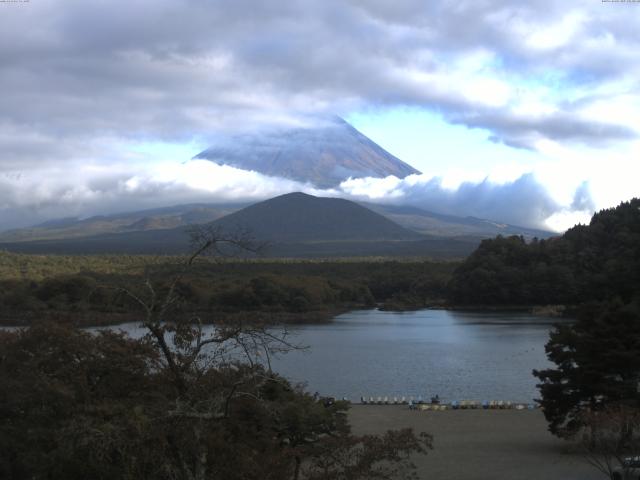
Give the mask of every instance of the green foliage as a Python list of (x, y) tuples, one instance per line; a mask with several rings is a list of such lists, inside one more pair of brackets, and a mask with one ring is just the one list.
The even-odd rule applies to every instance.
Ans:
[(449, 298), (454, 304), (486, 305), (578, 304), (586, 301), (607, 299), (618, 297), (627, 302), (640, 290), (640, 199), (634, 199), (611, 209), (602, 211), (594, 215), (588, 226), (579, 225), (567, 231), (563, 236), (546, 240), (534, 240), (527, 244), (522, 237), (500, 237), (482, 242), (478, 248), (454, 273), (449, 286)]
[[(46, 480), (115, 479), (261, 479), (314, 478), (319, 480), (373, 478), (395, 478), (380, 472), (412, 472), (409, 453), (425, 453), (430, 446), (429, 437), (416, 437), (410, 430), (390, 433), (383, 437), (356, 437), (350, 434), (346, 418), (347, 404), (314, 398), (260, 366), (216, 360), (217, 356), (189, 357), (199, 340), (192, 326), (180, 323), (166, 326), (178, 338), (169, 354), (164, 353), (153, 334), (136, 341), (109, 330), (91, 334), (63, 324), (39, 323), (28, 329), (0, 333), (0, 478)], [(242, 341), (242, 335), (260, 335), (256, 329), (242, 333), (234, 326), (220, 331), (215, 341)], [(330, 458), (341, 458), (343, 462), (332, 465), (329, 473), (316, 467)], [(153, 319), (148, 328), (161, 328)]]
[(557, 367), (534, 372), (540, 381), (541, 403), (551, 432), (560, 436), (571, 436), (581, 428), (587, 411), (595, 411), (622, 405), (637, 408), (640, 404), (640, 199), (634, 199), (615, 208), (596, 213), (588, 226), (578, 225), (560, 237), (526, 243), (522, 237), (502, 237), (483, 241), (476, 251), (456, 269), (449, 284), (449, 298), (454, 304), (483, 305), (523, 305), (560, 304), (577, 306), (577, 322), (572, 325), (559, 325), (552, 331), (546, 347), (547, 355)]
[[(416, 308), (441, 303), (445, 295), (445, 288), (455, 264), (422, 261), (320, 262), (298, 261), (233, 261), (215, 262), (205, 260), (197, 262), (175, 286), (180, 296), (180, 308), (184, 311), (198, 312), (206, 319), (239, 312), (258, 312), (284, 319), (286, 314), (317, 313), (329, 317), (332, 313), (343, 309), (366, 308), (379, 303), (394, 309)], [(138, 292), (145, 278), (153, 278), (154, 288), (160, 292), (168, 290), (170, 278), (180, 270), (178, 258), (170, 257), (149, 259), (140, 257), (134, 262), (132, 257), (116, 257), (94, 258), (90, 264), (86, 257), (28, 257), (29, 272), (40, 271), (57, 259), (60, 268), (44, 278), (29, 274), (22, 278), (0, 278), (0, 294), (1, 320), (6, 324), (28, 323), (30, 318), (57, 315), (72, 317), (75, 323), (85, 325), (127, 321), (126, 317), (140, 311), (140, 305), (120, 293), (122, 288)], [(22, 256), (10, 256), (16, 268), (20, 265)], [(82, 270), (86, 266), (95, 270)]]
[[(427, 438), (419, 440), (410, 430), (397, 437), (388, 434), (383, 443), (351, 437), (344, 413), (346, 404), (311, 397), (265, 368), (270, 355), (297, 348), (286, 340), (286, 331), (279, 335), (255, 319), (218, 320), (205, 335), (195, 306), (201, 305), (208, 287), (219, 285), (209, 263), (193, 276), (194, 260), (208, 251), (219, 251), (218, 244), (229, 242), (241, 248), (252, 248), (243, 237), (225, 236), (215, 229), (194, 230), (194, 253), (177, 265), (161, 265), (157, 271), (145, 270), (144, 281), (135, 276), (105, 277), (117, 281), (105, 288), (93, 277), (73, 275), (17, 284), (50, 308), (73, 308), (81, 302), (106, 302), (132, 312), (148, 333), (136, 341), (112, 332), (87, 333), (61, 323), (39, 323), (29, 328), (0, 334), (0, 470), (2, 477), (57, 480), (62, 479), (108, 478), (178, 480), (234, 479), (337, 478), (391, 478), (368, 461), (354, 475), (348, 462), (329, 471), (303, 471), (334, 450), (360, 442), (357, 452), (367, 458), (380, 457), (386, 463), (394, 463), (394, 472), (405, 472), (413, 468), (406, 458), (409, 452), (426, 453)], [(232, 266), (221, 279), (226, 290), (241, 295), (242, 302), (281, 308), (283, 303), (300, 310), (311, 302), (338, 297), (326, 280), (306, 276), (276, 277), (264, 276), (238, 277)], [(235, 286), (228, 288), (230, 277)]]
[(154, 265), (176, 264), (181, 257), (171, 256), (145, 255), (28, 255), (12, 253), (0, 250), (0, 279), (17, 279), (40, 280), (57, 276), (65, 276), (77, 274), (84, 272), (95, 272), (105, 274), (127, 274), (142, 273), (147, 266)]
[(580, 428), (585, 411), (595, 411), (614, 405), (624, 405), (636, 408), (640, 407), (640, 302), (623, 305), (616, 302), (606, 304), (589, 304), (582, 307), (576, 324), (556, 326), (545, 349), (549, 358), (557, 367), (533, 372), (540, 381), (541, 404), (551, 432), (560, 436), (570, 436)]
[(206, 480), (211, 479), (329, 479), (409, 478), (414, 469), (408, 455), (427, 452), (432, 440), (426, 434), (416, 438), (412, 431), (388, 432), (384, 437), (352, 437), (345, 417), (346, 403), (312, 397), (264, 367), (270, 355), (297, 347), (255, 319), (219, 320), (204, 334), (198, 308), (220, 304), (246, 310), (254, 307), (298, 311), (343, 300), (371, 302), (371, 292), (363, 278), (338, 275), (331, 280), (294, 269), (274, 274), (256, 274), (255, 264), (241, 275), (242, 264), (225, 263), (219, 271), (209, 261), (194, 265), (195, 259), (225, 242), (247, 249), (252, 247), (242, 237), (226, 236), (215, 230), (194, 231), (195, 253), (178, 264), (160, 264), (145, 269), (142, 276), (79, 272), (34, 280), (21, 270), (22, 280), (9, 279), (1, 284), (0, 302), (22, 308), (36, 301), (46, 308), (76, 312), (79, 308), (129, 311), (148, 332), (138, 340), (108, 331), (91, 334), (62, 323), (41, 322), (24, 329), (0, 332), (0, 477), (37, 480), (112, 479)]
[(148, 343), (131, 341), (114, 332), (103, 332), (95, 336), (62, 325), (40, 324), (28, 330), (2, 334), (0, 341), (0, 462), (0, 477), (5, 478), (66, 478), (113, 478), (114, 464), (122, 460), (122, 456), (137, 448), (135, 434), (149, 419), (150, 411), (143, 412), (137, 407), (144, 402), (153, 403), (152, 394), (154, 381), (148, 370), (157, 358)]

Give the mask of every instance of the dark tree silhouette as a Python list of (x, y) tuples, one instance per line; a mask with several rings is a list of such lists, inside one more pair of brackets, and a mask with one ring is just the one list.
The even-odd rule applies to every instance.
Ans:
[(557, 367), (539, 371), (534, 370), (534, 375), (542, 382), (538, 385), (541, 395), (540, 404), (549, 423), (549, 430), (558, 436), (570, 437), (582, 427), (584, 411), (597, 411), (613, 405), (619, 406), (640, 407), (640, 309), (638, 303), (623, 305), (613, 303), (604, 305), (584, 305), (576, 324), (557, 326), (551, 333), (546, 348), (547, 356)]
[(568, 230), (564, 235), (546, 240), (534, 240), (528, 243), (521, 237), (500, 237), (483, 241), (475, 252), (466, 259), (456, 270), (449, 284), (449, 300), (455, 304), (530, 305), (561, 304), (575, 305), (589, 301), (605, 301), (618, 296), (627, 303), (640, 293), (640, 199), (636, 198), (617, 207), (596, 213), (592, 218), (589, 225), (578, 225)]
[[(120, 292), (143, 311), (141, 322), (148, 334), (137, 340), (109, 331), (90, 333), (64, 324), (42, 323), (26, 329), (0, 333), (0, 478), (58, 480), (92, 479), (233, 480), (305, 478), (328, 479), (410, 478), (414, 468), (408, 454), (425, 453), (431, 446), (431, 437), (414, 435), (412, 431), (389, 432), (384, 437), (352, 436), (346, 418), (347, 403), (316, 399), (271, 371), (269, 358), (274, 353), (295, 348), (285, 332), (259, 325), (248, 317), (204, 327), (202, 320), (181, 309), (181, 280), (201, 255), (211, 251), (226, 253), (228, 247), (255, 250), (248, 238), (203, 228), (194, 233), (195, 253), (185, 260), (183, 269), (168, 282), (156, 283), (149, 277), (140, 289), (120, 288)], [(329, 467), (326, 461), (332, 458), (339, 460)]]

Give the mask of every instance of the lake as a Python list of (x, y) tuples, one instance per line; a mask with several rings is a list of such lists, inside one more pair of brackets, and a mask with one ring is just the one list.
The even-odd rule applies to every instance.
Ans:
[[(538, 394), (531, 371), (549, 366), (544, 350), (550, 327), (559, 320), (519, 313), (483, 313), (440, 310), (424, 310), (408, 312), (389, 312), (374, 310), (361, 310), (338, 315), (332, 323), (288, 326), (294, 343), (310, 347), (304, 351), (296, 351), (276, 357), (272, 362), (273, 369), (295, 382), (307, 381), (307, 390), (325, 395), (358, 400), (362, 396), (421, 396), (426, 399), (437, 393), (443, 400), (506, 400), (530, 403)], [(117, 326), (137, 337), (141, 332), (134, 323)]]

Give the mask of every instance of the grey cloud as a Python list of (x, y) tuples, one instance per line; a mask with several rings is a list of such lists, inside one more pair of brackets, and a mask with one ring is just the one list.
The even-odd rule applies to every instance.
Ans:
[[(83, 170), (81, 165), (75, 167), (76, 176), (45, 175), (38, 181), (26, 175), (0, 177), (0, 231), (12, 228), (29, 226), (51, 218), (82, 217), (197, 202), (221, 203), (258, 201), (292, 191), (301, 191), (320, 196), (340, 196), (348, 199), (412, 205), (439, 213), (461, 216), (470, 216), (528, 227), (545, 228), (544, 221), (555, 213), (590, 208), (592, 204), (587, 185), (583, 184), (576, 192), (573, 204), (568, 208), (560, 205), (551, 198), (545, 188), (529, 173), (514, 181), (500, 184), (485, 180), (479, 183), (465, 182), (455, 189), (444, 188), (439, 179), (412, 176), (402, 180), (368, 178), (348, 181), (335, 190), (321, 190), (289, 180), (215, 166), (205, 161), (201, 162), (210, 169), (203, 173), (195, 165), (185, 164), (175, 177), (168, 179), (144, 173), (133, 167), (122, 167), (99, 173)], [(204, 190), (188, 182), (195, 175), (208, 175), (205, 182), (211, 189)], [(394, 193), (380, 197), (372, 194), (382, 188)]]
[[(0, 211), (0, 225), (32, 223), (52, 216), (85, 215), (192, 201), (212, 201), (220, 198), (174, 184), (146, 181), (132, 192), (122, 187), (136, 169), (78, 178), (79, 166), (127, 161), (121, 149), (130, 141), (182, 141), (271, 123), (305, 121), (317, 114), (343, 114), (357, 108), (405, 105), (438, 110), (450, 121), (487, 129), (494, 140), (526, 149), (539, 137), (601, 145), (635, 136), (629, 128), (581, 119), (577, 113), (584, 105), (579, 102), (561, 101), (558, 112), (544, 117), (516, 116), (506, 107), (485, 107), (454, 92), (429, 88), (409, 76), (410, 69), (434, 75), (461, 56), (480, 51), (494, 52), (499, 69), (529, 81), (558, 71), (560, 78), (587, 90), (603, 82), (640, 75), (637, 52), (640, 48), (640, 32), (629, 19), (629, 5), (583, 4), (587, 16), (585, 26), (570, 43), (555, 49), (535, 49), (525, 43), (522, 28), (551, 25), (574, 7), (568, 2), (534, 0), (520, 5), (506, 0), (479, 1), (351, 0), (264, 2), (253, 0), (134, 0), (121, 5), (91, 0), (40, 0), (6, 7), (0, 4)], [(538, 226), (559, 208), (535, 179), (527, 175), (510, 184), (468, 183), (451, 192), (436, 181), (401, 185), (403, 198), (427, 209)], [(577, 192), (572, 209), (591, 207), (587, 186)], [(254, 193), (230, 191), (234, 198), (258, 199), (267, 194), (258, 186)], [(293, 186), (273, 180), (266, 192), (287, 191)], [(42, 170), (42, 184), (27, 181), (29, 173)]]
[(514, 181), (500, 184), (485, 180), (479, 183), (469, 182), (462, 183), (457, 189), (448, 189), (443, 187), (439, 179), (435, 178), (425, 184), (419, 183), (412, 185), (406, 182), (399, 189), (404, 193), (399, 201), (440, 213), (462, 216), (470, 216), (528, 227), (545, 228), (544, 221), (555, 213), (561, 211), (562, 207), (552, 199), (545, 187), (537, 181), (532, 174), (525, 174)]
[(209, 162), (201, 161), (208, 166), (203, 172), (195, 162), (173, 165), (170, 177), (161, 168), (149, 171), (134, 165), (114, 165), (112, 169), (97, 170), (77, 162), (69, 164), (66, 169), (55, 169), (38, 172), (0, 174), (0, 230), (30, 226), (45, 220), (70, 217), (83, 217), (169, 206), (188, 203), (209, 202), (225, 203), (258, 201), (286, 192), (301, 190), (317, 193), (312, 187), (280, 178), (262, 176), (256, 173), (215, 166)]
[(576, 190), (570, 208), (577, 211), (586, 211), (592, 214), (596, 209), (595, 204), (591, 195), (589, 184), (587, 181), (581, 183), (579, 187)]
[(637, 137), (637, 133), (629, 127), (587, 121), (565, 112), (556, 113), (535, 117), (520, 117), (493, 111), (484, 113), (455, 115), (449, 117), (450, 121), (468, 126), (489, 129), (492, 133), (490, 139), (497, 142), (502, 142), (514, 147), (525, 148), (532, 148), (535, 141), (541, 138), (553, 138), (560, 141), (578, 141), (596, 146), (606, 145), (613, 140), (629, 140)]
[[(506, 70), (533, 77), (554, 69), (591, 85), (637, 69), (638, 32), (627, 20), (628, 13), (618, 5), (582, 6), (590, 15), (587, 28), (569, 45), (548, 52), (527, 47), (515, 25), (547, 25), (571, 10), (566, 2), (537, 1), (518, 6), (503, 0), (480, 2), (428, 2), (405, 0), (391, 3), (377, 0), (262, 2), (246, 0), (193, 1), (137, 0), (117, 8), (109, 2), (71, 0), (65, 3), (43, 0), (2, 12), (0, 20), (0, 90), (0, 128), (18, 128), (47, 137), (62, 138), (77, 149), (97, 135), (130, 138), (150, 137), (176, 140), (265, 121), (270, 118), (312, 113), (342, 113), (356, 106), (404, 104), (436, 109), (458, 122), (489, 129), (497, 140), (517, 145), (534, 133), (558, 140), (590, 141), (594, 136), (602, 142), (628, 138), (634, 133), (621, 127), (576, 120), (574, 107), (568, 105), (557, 115), (540, 119), (514, 119), (506, 109), (488, 109), (447, 93), (431, 91), (402, 77), (405, 67), (417, 67), (429, 73), (448, 58), (482, 49), (496, 53)], [(46, 159), (34, 153), (32, 162), (64, 161), (68, 151), (51, 149)], [(615, 36), (618, 48), (605, 47), (606, 33)], [(602, 48), (594, 51), (601, 37)]]

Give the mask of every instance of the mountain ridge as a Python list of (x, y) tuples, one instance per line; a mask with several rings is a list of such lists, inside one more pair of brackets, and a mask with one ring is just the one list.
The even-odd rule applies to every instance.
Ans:
[[(137, 231), (163, 229), (206, 223), (233, 213), (252, 204), (208, 204), (196, 203), (133, 211), (107, 215), (98, 215), (83, 219), (70, 217), (51, 220), (27, 228), (10, 230), (0, 233), (0, 243), (5, 243), (72, 238), (79, 238), (102, 234), (114, 234)], [(461, 217), (436, 213), (413, 206), (375, 204), (370, 202), (355, 202), (386, 217), (404, 228), (429, 236), (440, 237), (471, 237), (490, 238), (500, 234), (505, 235), (522, 235), (526, 238), (547, 238), (558, 234), (552, 232), (539, 230), (472, 217)]]
[(540, 238), (549, 238), (558, 234), (554, 232), (504, 223), (498, 221), (470, 216), (462, 217), (434, 212), (413, 206), (377, 204), (366, 202), (359, 202), (364, 206), (409, 229), (428, 235), (452, 237), (463, 236), (478, 236), (489, 238), (499, 235), (507, 236), (514, 235), (522, 236), (527, 239)]
[(169, 207), (130, 211), (107, 215), (97, 215), (82, 219), (70, 217), (57, 220), (51, 220), (26, 228), (8, 230), (0, 233), (0, 242), (18, 242), (40, 240), (52, 240), (70, 238), (79, 238), (102, 234), (115, 234), (134, 231), (163, 229), (162, 224), (167, 228), (172, 228), (209, 222), (247, 206), (246, 204), (183, 204)]
[[(232, 234), (236, 231), (249, 231), (258, 242), (267, 241), (270, 245), (266, 255), (281, 257), (397, 256), (461, 257), (468, 254), (476, 247), (480, 239), (451, 239), (425, 236), (401, 227), (385, 217), (351, 201), (338, 198), (321, 198), (297, 192), (283, 195), (250, 206), (207, 224)], [(80, 253), (84, 254), (105, 253), (120, 253), (177, 254), (190, 252), (189, 236), (183, 226), (178, 228), (137, 231), (97, 235), (79, 238), (55, 239), (26, 242), (0, 243), (0, 247), (10, 251), (28, 253)]]

